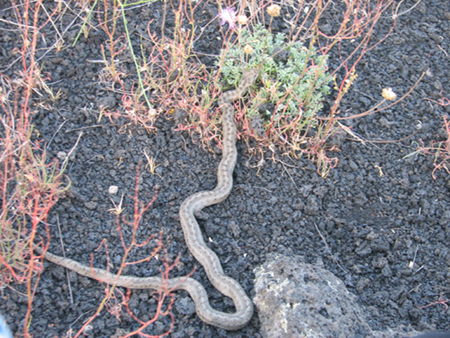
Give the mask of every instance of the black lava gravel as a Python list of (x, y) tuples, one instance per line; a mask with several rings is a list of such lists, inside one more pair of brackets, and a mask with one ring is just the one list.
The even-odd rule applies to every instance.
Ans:
[[(349, 134), (341, 133), (332, 140), (341, 151), (330, 154), (340, 161), (325, 180), (317, 174), (315, 165), (306, 158), (296, 160), (269, 151), (263, 157), (251, 154), (245, 144), (238, 142), (239, 157), (234, 174), (235, 185), (228, 199), (203, 211), (198, 218), (206, 240), (221, 260), (226, 274), (238, 281), (253, 298), (253, 269), (265, 262), (266, 255), (273, 252), (303, 256), (307, 264), (322, 259), (326, 269), (338, 276), (366, 308), (371, 327), (378, 330), (408, 325), (417, 330), (450, 330), (450, 311), (445, 303), (422, 307), (450, 296), (450, 194), (450, 174), (439, 170), (433, 180), (433, 156), (405, 156), (416, 151), (416, 144), (446, 140), (442, 118), (450, 113), (450, 107), (434, 103), (444, 96), (449, 97), (450, 5), (448, 0), (398, 1), (400, 15), (392, 34), (363, 58), (357, 68), (358, 78), (341, 105), (341, 117), (362, 113), (379, 102), (381, 90), (390, 86), (400, 96), (407, 93), (424, 71), (425, 76), (412, 94), (394, 107), (366, 117), (341, 122), (364, 140), (395, 141), (417, 133), (403, 142), (381, 143), (355, 141)], [(47, 40), (42, 34), (37, 53), (43, 68), (51, 77), (50, 86), (63, 95), (51, 108), (47, 96), (36, 97), (35, 128), (48, 147), (49, 158), (56, 158), (59, 152), (69, 152), (83, 132), (66, 172), (71, 181), (71, 190), (53, 209), (49, 218), (52, 238), (50, 252), (62, 254), (57, 224), (60, 225), (66, 256), (88, 265), (95, 254), (94, 266), (103, 267), (107, 264), (104, 248), (95, 253), (102, 240), (107, 240), (110, 268), (114, 272), (124, 255), (114, 215), (109, 212), (123, 195), (124, 216), (131, 220), (136, 172), (139, 161), (147, 164), (144, 152), (155, 159), (157, 165), (154, 175), (143, 165), (140, 169), (139, 200), (149, 202), (158, 186), (157, 198), (143, 218), (137, 234), (140, 241), (160, 232), (170, 261), (181, 255), (180, 263), (172, 270), (171, 276), (184, 276), (196, 268), (194, 275), (207, 289), (212, 305), (219, 310), (233, 311), (233, 305), (211, 286), (203, 270), (187, 250), (179, 223), (178, 210), (182, 201), (193, 193), (214, 188), (221, 152), (204, 150), (198, 137), (177, 130), (171, 115), (158, 117), (155, 133), (139, 127), (120, 128), (128, 121), (120, 119), (113, 123), (104, 117), (99, 123), (100, 106), (117, 107), (122, 97), (103, 88), (98, 79), (103, 66), (100, 45), (105, 43), (105, 33), (98, 27), (91, 29), (87, 39), (82, 35), (75, 46), (71, 46), (82, 24), (68, 11), (61, 24), (67, 28), (64, 48), (44, 54)], [(34, 300), (31, 330), (35, 337), (71, 337), (95, 311), (104, 295), (105, 286), (46, 262)], [(257, 313), (246, 328), (236, 332), (227, 332), (205, 324), (196, 316), (193, 302), (186, 292), (176, 292), (173, 313), (176, 322), (169, 337), (260, 337)], [(14, 20), (14, 10), (4, 1), (0, 1), (1, 55), (0, 73), (11, 77), (21, 68), (14, 50), (20, 34), (7, 23)], [(204, 2), (198, 9), (198, 22), (216, 21), (203, 31), (203, 38), (195, 46), (197, 53), (206, 53), (199, 60), (212, 67), (212, 54), (219, 54), (217, 4)], [(20, 335), (27, 306), (23, 286), (14, 286), (16, 290), (2, 289), (0, 311), (16, 335)], [(85, 335), (91, 337), (112, 337), (139, 327), (138, 323), (123, 311), (120, 319), (103, 310)], [(144, 34), (150, 17), (160, 24), (163, 2), (153, 2), (127, 13), (135, 49), (142, 42), (138, 34)], [(156, 302), (148, 291), (133, 291), (128, 305), (141, 320), (149, 320), (155, 312)], [(123, 273), (135, 276), (150, 276), (160, 273), (161, 259), (127, 267)], [(374, 32), (373, 41), (381, 38), (392, 26), (392, 17), (386, 12)], [(155, 335), (164, 333), (170, 326), (170, 318), (162, 317), (145, 331)], [(141, 249), (132, 251), (132, 260), (139, 260), (151, 254), (155, 240)], [(124, 59), (121, 65), (132, 75), (134, 67), (131, 59)], [(274, 29), (284, 30), (287, 24), (279, 17)], [(123, 224), (124, 237), (130, 236), (131, 226)], [(117, 195), (107, 194), (110, 186), (118, 186)], [(173, 28), (173, 15), (168, 15), (166, 25)]]

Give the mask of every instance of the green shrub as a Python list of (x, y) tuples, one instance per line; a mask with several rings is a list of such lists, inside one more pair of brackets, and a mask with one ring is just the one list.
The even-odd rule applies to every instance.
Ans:
[[(219, 64), (224, 60), (221, 69), (222, 76), (226, 87), (235, 87), (240, 79), (244, 63), (248, 69), (262, 65), (261, 79), (263, 84), (250, 104), (250, 108), (247, 112), (247, 116), (251, 119), (257, 115), (261, 103), (270, 103), (276, 108), (271, 112), (267, 110), (260, 112), (260, 116), (265, 122), (266, 130), (273, 121), (283, 121), (288, 124), (296, 119), (297, 132), (306, 125), (313, 127), (316, 123), (315, 116), (323, 107), (322, 100), (330, 91), (329, 84), (333, 79), (327, 75), (327, 56), (319, 55), (313, 47), (308, 49), (302, 43), (297, 41), (286, 43), (284, 34), (274, 35), (264, 28), (262, 24), (257, 24), (252, 33), (246, 27), (241, 30), (237, 44), (228, 49), (223, 50), (217, 62)], [(252, 52), (245, 55), (244, 46), (251, 46)]]

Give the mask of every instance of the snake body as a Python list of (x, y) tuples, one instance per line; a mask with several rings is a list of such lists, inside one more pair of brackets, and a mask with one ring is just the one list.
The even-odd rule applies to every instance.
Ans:
[(226, 313), (215, 310), (210, 306), (207, 293), (203, 286), (196, 279), (183, 277), (174, 278), (164, 281), (164, 285), (159, 277), (144, 277), (118, 276), (103, 269), (94, 268), (81, 264), (74, 260), (62, 257), (46, 252), (45, 257), (48, 261), (72, 270), (81, 275), (114, 285), (131, 289), (153, 289), (157, 290), (163, 287), (170, 289), (182, 289), (188, 292), (194, 301), (198, 315), (205, 323), (227, 330), (237, 330), (247, 325), (253, 314), (253, 303), (237, 281), (225, 275), (218, 257), (205, 243), (200, 229), (194, 214), (207, 206), (213, 205), (222, 201), (230, 194), (233, 182), (232, 175), (237, 160), (236, 137), (236, 128), (234, 120), (234, 109), (232, 105), (233, 101), (241, 98), (253, 83), (258, 75), (258, 71), (254, 69), (244, 73), (236, 89), (223, 93), (218, 101), (222, 114), (223, 138), (223, 152), (217, 175), (218, 181), (216, 188), (211, 191), (199, 192), (187, 198), (181, 205), (179, 213), (181, 225), (184, 233), (186, 243), (193, 256), (202, 264), (209, 279), (216, 289), (233, 300), (236, 308), (236, 313)]

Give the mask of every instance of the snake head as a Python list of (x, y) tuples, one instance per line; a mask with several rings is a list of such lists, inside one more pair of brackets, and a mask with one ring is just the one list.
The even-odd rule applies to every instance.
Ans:
[(259, 68), (255, 68), (244, 72), (240, 81), (238, 88), (237, 87), (238, 92), (243, 93), (253, 84), (259, 75)]
[(259, 75), (259, 68), (254, 68), (244, 72), (242, 77), (241, 79), (241, 83), (245, 83), (249, 86), (250, 86), (254, 83), (256, 79)]

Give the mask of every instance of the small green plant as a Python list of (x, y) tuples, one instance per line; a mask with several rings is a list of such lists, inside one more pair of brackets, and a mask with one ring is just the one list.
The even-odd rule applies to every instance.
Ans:
[[(261, 66), (262, 81), (263, 85), (250, 103), (250, 107), (246, 114), (252, 120), (259, 112), (261, 117), (265, 122), (265, 129), (268, 130), (275, 120), (280, 127), (279, 121), (286, 126), (295, 120), (298, 132), (306, 126), (312, 127), (316, 125), (315, 115), (323, 108), (322, 99), (330, 93), (329, 83), (333, 80), (327, 73), (326, 55), (319, 55), (314, 47), (307, 48), (299, 41), (287, 43), (285, 35), (280, 33), (273, 35), (261, 24), (257, 24), (252, 33), (247, 27), (242, 29), (238, 42), (235, 46), (223, 51), (218, 60), (219, 65), (224, 59), (221, 70), (226, 86), (235, 87), (240, 79), (242, 66), (244, 62), (251, 68)], [(259, 107), (262, 102), (269, 103), (274, 107), (273, 112), (265, 108), (262, 112)]]

